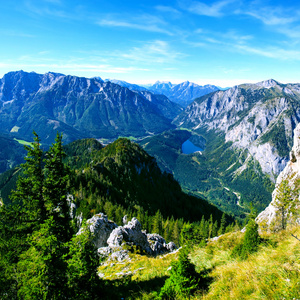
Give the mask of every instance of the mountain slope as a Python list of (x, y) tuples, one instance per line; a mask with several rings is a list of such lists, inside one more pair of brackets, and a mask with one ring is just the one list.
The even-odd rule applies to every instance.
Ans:
[(26, 152), (23, 146), (24, 145), (21, 145), (16, 141), (5, 135), (0, 135), (0, 173), (2, 173), (9, 169), (14, 167), (19, 164), (24, 162), (23, 158)]
[(225, 91), (219, 91), (209, 95), (204, 96), (198, 99), (187, 108), (174, 122), (178, 126), (189, 128), (195, 130), (200, 129), (213, 130), (217, 132), (223, 132), (225, 135), (225, 142), (232, 143), (232, 147), (239, 149), (246, 149), (252, 157), (259, 161), (263, 172), (271, 176), (272, 180), (282, 171), (288, 160), (289, 147), (291, 149), (292, 137), (292, 132), (300, 119), (300, 85), (296, 84), (283, 85), (273, 80), (269, 80), (256, 84), (250, 84), (237, 86)]
[[(33, 128), (38, 132), (45, 144), (53, 141), (53, 132), (59, 131), (64, 133), (64, 138), (66, 142), (85, 137), (94, 137), (113, 138), (123, 135), (141, 136), (156, 133), (173, 127), (170, 123), (178, 110), (171, 111), (172, 102), (162, 101), (149, 101), (147, 97), (115, 84), (94, 78), (91, 79), (52, 73), (42, 75), (20, 71), (6, 74), (0, 82), (0, 126), (5, 133), (13, 132), (15, 136), (30, 139)], [(164, 103), (168, 105), (165, 109)]]
[(202, 96), (218, 90), (217, 86), (210, 85), (200, 86), (194, 83), (187, 81), (176, 85), (169, 82), (161, 82), (157, 81), (153, 86), (148, 87), (149, 90), (157, 94), (163, 94), (169, 98), (172, 101), (182, 106), (183, 107), (187, 107), (195, 99)]
[(74, 180), (75, 190), (83, 190), (88, 201), (83, 200), (78, 192), (78, 204), (85, 217), (90, 217), (90, 212), (93, 211), (99, 212), (103, 210), (106, 201), (110, 201), (112, 204), (117, 205), (136, 211), (142, 209), (153, 215), (159, 210), (164, 217), (183, 218), (190, 221), (200, 221), (203, 214), (207, 220), (212, 213), (215, 219), (221, 219), (222, 212), (202, 199), (197, 197), (190, 196), (182, 192), (179, 183), (174, 180), (172, 175), (167, 173), (162, 173), (153, 157), (148, 154), (138, 145), (131, 142), (127, 139), (121, 138), (103, 148), (97, 141), (91, 139), (78, 141), (73, 142), (65, 147), (68, 156), (67, 160), (70, 166), (77, 171)]
[[(246, 150), (237, 150), (231, 147), (233, 143), (224, 143), (224, 134), (218, 134), (212, 131), (193, 132), (184, 130), (176, 130), (162, 133), (153, 137), (149, 137), (139, 142), (147, 152), (155, 157), (161, 169), (172, 173), (183, 189), (187, 190), (191, 193), (203, 197), (223, 211), (243, 219), (250, 210), (251, 205), (255, 207), (258, 211), (262, 211), (271, 201), (271, 195), (274, 185), (271, 181), (262, 171), (259, 163), (252, 158), (248, 157)], [(205, 150), (189, 154), (182, 153), (182, 144), (187, 140), (191, 141), (195, 145)], [(246, 164), (248, 167), (241, 171)]]

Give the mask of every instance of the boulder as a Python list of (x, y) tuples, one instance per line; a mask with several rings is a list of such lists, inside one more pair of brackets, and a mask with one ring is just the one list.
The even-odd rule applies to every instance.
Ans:
[[(107, 216), (102, 213), (94, 215), (91, 219), (87, 219), (87, 224), (90, 231), (90, 232), (94, 234), (94, 238), (93, 242), (97, 248), (108, 246), (107, 241), (112, 232), (118, 226), (113, 222), (109, 220), (108, 220)], [(81, 228), (78, 233), (79, 234), (81, 233), (83, 229)]]
[(133, 244), (140, 247), (145, 251), (150, 254), (151, 250), (147, 239), (147, 235), (141, 230), (141, 225), (139, 221), (135, 218), (134, 218), (124, 226), (120, 226), (112, 231), (112, 232), (107, 241), (107, 243), (111, 248), (116, 247), (120, 247), (124, 242), (129, 244)]

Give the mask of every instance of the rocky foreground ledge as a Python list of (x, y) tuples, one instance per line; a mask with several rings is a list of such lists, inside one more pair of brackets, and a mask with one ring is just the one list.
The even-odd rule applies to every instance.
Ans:
[(87, 227), (81, 227), (78, 233), (79, 235), (87, 228), (95, 236), (93, 241), (98, 250), (99, 255), (107, 257), (112, 260), (122, 261), (129, 258), (129, 251), (134, 247), (141, 253), (143, 253), (154, 256), (173, 251), (177, 249), (176, 245), (172, 242), (166, 243), (165, 239), (156, 233), (152, 234), (148, 234), (142, 230), (140, 222), (136, 218), (132, 218), (127, 224), (125, 216), (123, 219), (124, 221), (124, 226), (118, 226), (113, 221), (108, 220), (107, 216), (102, 213), (94, 215), (91, 219), (86, 220)]

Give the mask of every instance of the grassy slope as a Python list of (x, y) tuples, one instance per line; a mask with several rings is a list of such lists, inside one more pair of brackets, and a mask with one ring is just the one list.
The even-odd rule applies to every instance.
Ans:
[[(265, 240), (260, 246), (258, 252), (251, 255), (245, 261), (230, 256), (233, 248), (243, 237), (243, 233), (237, 232), (225, 234), (218, 241), (210, 242), (204, 249), (196, 246), (192, 249), (190, 256), (191, 260), (196, 266), (196, 270), (203, 275), (201, 287), (191, 299), (201, 299), (205, 300), (226, 299), (299, 299), (300, 295), (300, 242), (290, 235), (300, 235), (300, 227), (272, 235), (264, 236)], [(111, 263), (100, 267), (99, 272), (104, 273), (106, 278), (114, 285), (114, 296), (123, 296), (127, 299), (156, 299), (157, 293), (163, 285), (169, 273), (168, 269), (173, 260), (177, 259), (177, 254), (172, 254), (151, 258), (135, 254), (131, 256), (133, 261), (125, 263)], [(120, 287), (120, 272), (129, 272), (134, 274), (126, 278)]]
[(210, 244), (204, 249), (197, 249), (192, 253), (193, 260), (199, 269), (206, 268), (211, 269), (209, 275), (212, 281), (207, 292), (198, 295), (197, 299), (292, 299), (300, 296), (300, 278), (299, 270), (300, 264), (299, 260), (300, 252), (300, 242), (290, 235), (291, 233), (300, 235), (300, 228), (294, 228), (275, 235), (265, 237), (271, 242), (261, 245), (259, 251), (251, 255), (247, 260), (243, 261), (231, 258), (230, 255), (231, 250), (238, 239), (242, 237), (241, 233), (225, 236), (217, 241)]

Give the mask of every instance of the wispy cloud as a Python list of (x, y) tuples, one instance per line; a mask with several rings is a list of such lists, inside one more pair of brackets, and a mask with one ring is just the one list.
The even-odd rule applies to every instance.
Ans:
[[(73, 73), (78, 75), (78, 72), (83, 73), (110, 73), (123, 74), (130, 73), (138, 71), (148, 71), (149, 69), (140, 67), (130, 66), (118, 66), (111, 64), (104, 64), (93, 61), (86, 62), (87, 59), (77, 58), (73, 57), (73, 58), (62, 59), (52, 58), (46, 58), (42, 59), (37, 57), (44, 54), (39, 53), (35, 56), (22, 56), (14, 61), (0, 62), (0, 68), (10, 69), (42, 70), (39, 72), (55, 71), (69, 74)], [(81, 61), (85, 61), (85, 62), (77, 63)]]
[(284, 35), (292, 39), (300, 39), (300, 28), (299, 24), (300, 20), (300, 11), (299, 7), (295, 7), (277, 6), (266, 6), (259, 4), (253, 4), (240, 10), (235, 11), (236, 14), (245, 15), (252, 17), (254, 19), (261, 21), (269, 29), (273, 31)]
[(233, 3), (237, 1), (235, 0), (221, 0), (223, 1), (218, 1), (213, 3), (209, 5), (205, 3), (197, 1), (188, 2), (184, 2), (181, 6), (186, 8), (189, 12), (200, 15), (212, 17), (222, 17), (224, 14), (224, 10), (228, 5)]
[(41, 0), (44, 2), (53, 3), (51, 4), (61, 5), (62, 4), (61, 0)]
[(212, 48), (216, 49), (220, 48), (220, 51), (234, 52), (238, 52), (241, 54), (249, 55), (247, 54), (256, 55), (262, 57), (284, 61), (290, 60), (291, 61), (300, 61), (300, 50), (294, 47), (295, 46), (290, 47), (282, 45), (282, 47), (271, 45), (263, 44), (259, 46), (256, 43), (255, 37), (251, 35), (245, 35), (241, 34), (236, 31), (220, 32), (216, 32), (208, 30), (201, 29), (197, 29), (194, 33), (199, 35), (199, 42), (195, 41), (189, 43), (191, 46), (203, 48)]
[(181, 15), (181, 12), (173, 7), (169, 6), (167, 6), (159, 5), (155, 7), (156, 10), (161, 12), (174, 14), (175, 15)]
[(13, 37), (31, 38), (35, 38), (35, 35), (29, 34), (30, 33), (25, 33), (20, 31), (20, 32), (14, 30), (8, 29), (2, 29), (4, 30), (0, 30), (0, 34)]
[(67, 10), (65, 10), (62, 6), (62, 2), (58, 0), (45, 0), (41, 1), (31, 0), (26, 0), (25, 3), (25, 9), (26, 9), (28, 13), (43, 17), (47, 16), (49, 17), (53, 17), (65, 19), (75, 19), (76, 17)]
[(247, 15), (256, 19), (259, 20), (266, 25), (274, 26), (279, 25), (284, 25), (291, 24), (300, 20), (300, 11), (298, 7), (292, 8), (289, 6), (278, 6), (272, 5), (274, 6), (265, 5), (259, 2), (252, 2), (251, 4), (235, 11), (234, 13)]
[(164, 21), (157, 17), (151, 15), (145, 14), (136, 18), (131, 18), (127, 20), (122, 19), (120, 16), (109, 16), (98, 21), (97, 20), (97, 24), (101, 26), (114, 27), (128, 28), (145, 31), (163, 33), (171, 36), (173, 34), (170, 30), (166, 29), (167, 25)]
[(235, 45), (235, 49), (245, 52), (265, 57), (269, 58), (273, 58), (279, 60), (287, 60), (300, 61), (300, 51), (294, 50), (289, 50), (276, 47), (272, 47), (262, 48), (244, 45)]
[(159, 40), (155, 40), (144, 44), (142, 47), (134, 47), (127, 53), (116, 53), (119, 57), (133, 61), (146, 63), (150, 65), (154, 63), (161, 63), (159, 64), (168, 63), (174, 63), (178, 58), (183, 56), (183, 54), (178, 52), (174, 51), (166, 41)]

